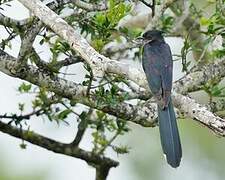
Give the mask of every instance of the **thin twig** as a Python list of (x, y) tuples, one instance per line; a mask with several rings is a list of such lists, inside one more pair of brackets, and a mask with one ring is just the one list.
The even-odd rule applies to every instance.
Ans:
[(73, 146), (78, 146), (82, 139), (88, 125), (88, 121), (91, 114), (92, 114), (93, 110), (90, 108), (88, 112), (83, 119), (82, 117), (81, 120), (78, 126), (78, 130), (76, 135), (72, 143), (70, 144)]

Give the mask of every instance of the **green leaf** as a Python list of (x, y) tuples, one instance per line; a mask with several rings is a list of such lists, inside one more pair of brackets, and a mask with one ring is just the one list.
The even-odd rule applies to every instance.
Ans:
[(103, 13), (99, 13), (97, 14), (96, 14), (95, 18), (95, 22), (100, 25), (103, 25), (104, 21), (105, 23), (106, 18), (104, 14)]
[(22, 113), (24, 110), (24, 108), (25, 104), (23, 103), (19, 103), (18, 105), (19, 107), (19, 109)]
[(33, 109), (34, 108), (36, 108), (41, 106), (42, 104), (41, 100), (39, 99), (34, 99), (32, 102)]
[(70, 99), (70, 104), (71, 106), (75, 106), (77, 103), (77, 101), (72, 99), (71, 101)]
[(25, 143), (21, 143), (20, 146), (21, 149), (26, 149), (27, 145)]
[(58, 119), (63, 120), (66, 118), (67, 118), (67, 116), (73, 111), (71, 109), (68, 109), (61, 111), (57, 116)]
[(95, 49), (96, 50), (100, 52), (104, 46), (105, 45), (105, 41), (104, 43), (103, 39), (95, 39), (92, 41), (92, 45)]
[(201, 17), (200, 20), (200, 24), (203, 26), (208, 26), (210, 24), (210, 20), (204, 17)]
[(123, 146), (117, 147), (119, 146), (114, 146), (112, 147), (115, 152), (119, 154), (124, 154), (129, 153), (129, 148), (127, 146)]
[(211, 91), (211, 95), (215, 97), (224, 97), (225, 93), (224, 91), (225, 87), (220, 87), (217, 85), (216, 85), (212, 87)]
[(96, 111), (96, 115), (97, 114), (99, 120), (103, 119), (104, 116), (105, 118), (105, 113), (101, 111)]
[(19, 87), (19, 89), (18, 87), (19, 92), (24, 93), (26, 93), (30, 91), (32, 86), (31, 84), (22, 83)]
[(119, 92), (118, 86), (117, 86), (113, 84), (110, 90), (111, 94), (113, 95), (117, 94), (118, 90)]
[(109, 0), (109, 7), (111, 11), (115, 6), (115, 0)]

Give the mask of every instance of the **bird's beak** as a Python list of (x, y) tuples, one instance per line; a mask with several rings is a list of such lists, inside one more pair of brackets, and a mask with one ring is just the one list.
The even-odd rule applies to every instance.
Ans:
[(144, 38), (142, 37), (137, 37), (137, 38), (133, 40), (133, 43), (140, 45), (142, 45), (144, 42)]
[(140, 36), (141, 37), (137, 37), (136, 40), (144, 40), (144, 38)]
[(152, 39), (146, 39), (140, 36), (141, 37), (137, 37), (134, 41), (133, 39), (133, 42), (140, 45), (144, 45), (152, 41)]
[(144, 42), (144, 44), (148, 43), (152, 41), (152, 39), (145, 39)]

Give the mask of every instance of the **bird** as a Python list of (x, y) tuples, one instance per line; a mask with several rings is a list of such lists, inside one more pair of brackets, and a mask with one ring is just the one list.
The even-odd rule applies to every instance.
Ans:
[(173, 167), (173, 168), (177, 168), (180, 164), (182, 156), (182, 151), (179, 133), (175, 114), (171, 96), (173, 72), (173, 65), (172, 54), (169, 45), (165, 41), (163, 36), (163, 32), (155, 29), (146, 31), (142, 36), (144, 44), (143, 46), (142, 61), (142, 66), (146, 76), (148, 83), (150, 89), (152, 93), (156, 100), (158, 112), (158, 120), (159, 128), (162, 150), (166, 157), (167, 163)]

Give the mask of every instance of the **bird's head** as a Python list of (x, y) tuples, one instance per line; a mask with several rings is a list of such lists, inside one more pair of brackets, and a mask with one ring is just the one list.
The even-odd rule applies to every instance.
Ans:
[(151, 41), (158, 40), (163, 40), (162, 32), (163, 34), (163, 32), (159, 30), (150, 30), (146, 32), (142, 35), (142, 36), (145, 42), (146, 41), (151, 42)]

